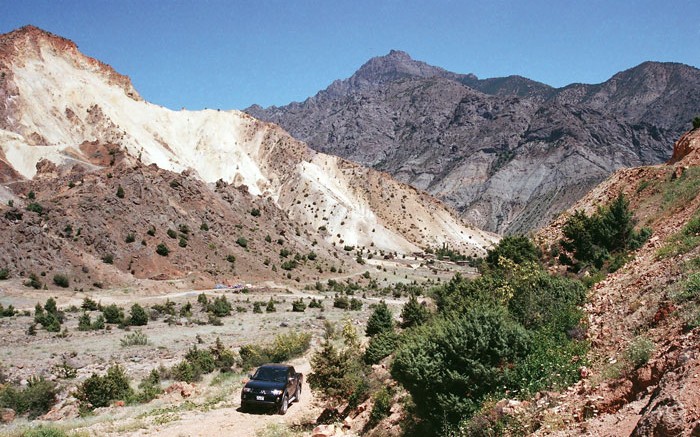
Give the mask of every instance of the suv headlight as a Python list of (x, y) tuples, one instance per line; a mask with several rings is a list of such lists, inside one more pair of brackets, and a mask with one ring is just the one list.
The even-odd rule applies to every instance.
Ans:
[(273, 391), (272, 389), (270, 393), (275, 396), (278, 396), (282, 394), (283, 392), (283, 390), (275, 389)]
[(244, 387), (243, 390), (243, 392), (247, 393), (252, 392), (252, 389), (249, 387)]

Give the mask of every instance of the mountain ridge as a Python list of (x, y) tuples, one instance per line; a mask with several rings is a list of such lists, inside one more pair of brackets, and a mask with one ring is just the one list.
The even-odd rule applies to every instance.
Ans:
[[(454, 73), (413, 60), (403, 52), (393, 51), (388, 55), (371, 59), (348, 79), (338, 81), (304, 101), (267, 109), (256, 106), (245, 109), (252, 115), (281, 125), (293, 135), (321, 152), (333, 154), (382, 170), (447, 202), (473, 224), (490, 231), (510, 233), (527, 232), (543, 225), (618, 168), (663, 162), (670, 156), (673, 141), (685, 130), (700, 102), (700, 70), (681, 64), (646, 63), (617, 74), (614, 79), (597, 85), (572, 84), (566, 87), (556, 88), (517, 76), (487, 79)], [(567, 158), (571, 162), (562, 169), (556, 164)], [(403, 73), (417, 71), (412, 77)]]

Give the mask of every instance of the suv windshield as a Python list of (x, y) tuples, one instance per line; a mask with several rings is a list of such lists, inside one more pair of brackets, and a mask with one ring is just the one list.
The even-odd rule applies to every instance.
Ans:
[(270, 381), (279, 382), (286, 382), (287, 376), (287, 370), (282, 368), (260, 367), (256, 372), (253, 377), (253, 379), (258, 380)]

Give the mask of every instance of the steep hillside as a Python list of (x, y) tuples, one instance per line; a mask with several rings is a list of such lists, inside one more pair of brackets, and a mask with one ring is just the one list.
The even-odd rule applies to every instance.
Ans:
[[(585, 371), (585, 378), (567, 391), (550, 399), (557, 407), (539, 413), (553, 423), (559, 423), (560, 435), (633, 435), (637, 436), (696, 435), (700, 430), (700, 386), (697, 377), (700, 366), (700, 295), (697, 283), (700, 272), (700, 241), (697, 230), (700, 213), (700, 170), (697, 157), (700, 152), (700, 130), (695, 130), (681, 137), (674, 149), (674, 162), (666, 165), (620, 170), (585, 196), (550, 226), (541, 230), (537, 237), (546, 252), (561, 238), (561, 227), (573, 210), (591, 211), (622, 193), (628, 197), (640, 225), (653, 229), (652, 237), (624, 267), (596, 284), (590, 294), (588, 335), (592, 345), (590, 368)], [(553, 430), (542, 428), (540, 434), (549, 435)]]
[(388, 172), (399, 179), (436, 196), (459, 210), (464, 217), (476, 225), (497, 232), (523, 232), (541, 227), (617, 169), (662, 162), (669, 158), (673, 141), (687, 128), (700, 103), (700, 70), (685, 65), (665, 63), (646, 63), (617, 75), (601, 85), (578, 84), (558, 89), (518, 76), (480, 80), (476, 76), (456, 74), (412, 59), (404, 52), (394, 51), (385, 56), (371, 59), (350, 78), (336, 82), (304, 102), (269, 108), (251, 107), (246, 111), (259, 118), (278, 123), (295, 136), (321, 152), (334, 154)]
[[(383, 174), (334, 157), (316, 153), (273, 124), (261, 122), (239, 111), (173, 111), (142, 101), (128, 79), (102, 63), (81, 54), (74, 43), (31, 26), (0, 36), (0, 179), (15, 193), (28, 193), (27, 183), (45, 166), (54, 166), (59, 174), (115, 174), (103, 182), (113, 191), (116, 174), (111, 168), (121, 157), (125, 163), (123, 187), (140, 186), (135, 195), (141, 209), (123, 201), (110, 210), (119, 216), (138, 215), (139, 222), (125, 221), (115, 234), (143, 230), (147, 222), (157, 226), (176, 225), (188, 215), (187, 225), (197, 230), (207, 208), (213, 208), (224, 222), (244, 225), (251, 219), (247, 211), (254, 207), (280, 210), (268, 213), (266, 229), (278, 227), (299, 237), (299, 245), (310, 249), (314, 240), (323, 240), (328, 248), (354, 247), (358, 249), (411, 252), (427, 246), (447, 244), (477, 256), (494, 240), (494, 236), (467, 227), (438, 201)], [(175, 211), (161, 211), (157, 209), (174, 202), (167, 187), (152, 199), (146, 196), (151, 180), (162, 171), (182, 173), (197, 187), (196, 203), (172, 205)], [(230, 185), (242, 200), (223, 213), (219, 190)], [(39, 193), (63, 193), (68, 182), (45, 177)], [(264, 258), (250, 261), (253, 274), (258, 272)], [(101, 217), (98, 197), (90, 211)], [(184, 272), (197, 269), (181, 264), (176, 268)], [(101, 232), (107, 232), (115, 223), (106, 222)], [(235, 242), (238, 231), (225, 236)], [(131, 169), (136, 168), (144, 175), (136, 176)], [(69, 202), (82, 202), (79, 195)], [(71, 208), (68, 203), (57, 208)]]

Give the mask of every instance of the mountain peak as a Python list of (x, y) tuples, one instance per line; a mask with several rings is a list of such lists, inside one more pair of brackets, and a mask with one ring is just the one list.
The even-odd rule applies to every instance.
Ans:
[(442, 76), (447, 73), (444, 69), (430, 65), (424, 62), (413, 60), (408, 53), (398, 50), (392, 50), (386, 55), (372, 58), (362, 66), (358, 70), (350, 79), (351, 82), (366, 82), (378, 84), (387, 82), (402, 78), (427, 78), (435, 76)]
[(27, 25), (5, 34), (0, 34), (0, 69), (11, 71), (10, 65), (14, 64), (21, 65), (31, 59), (39, 61), (43, 64), (45, 56), (54, 56), (64, 58), (78, 68), (84, 68), (95, 72), (104, 77), (107, 82), (121, 87), (127, 96), (135, 100), (142, 100), (133, 86), (129, 77), (118, 73), (109, 65), (81, 53), (76, 44), (72, 41), (32, 25)]

